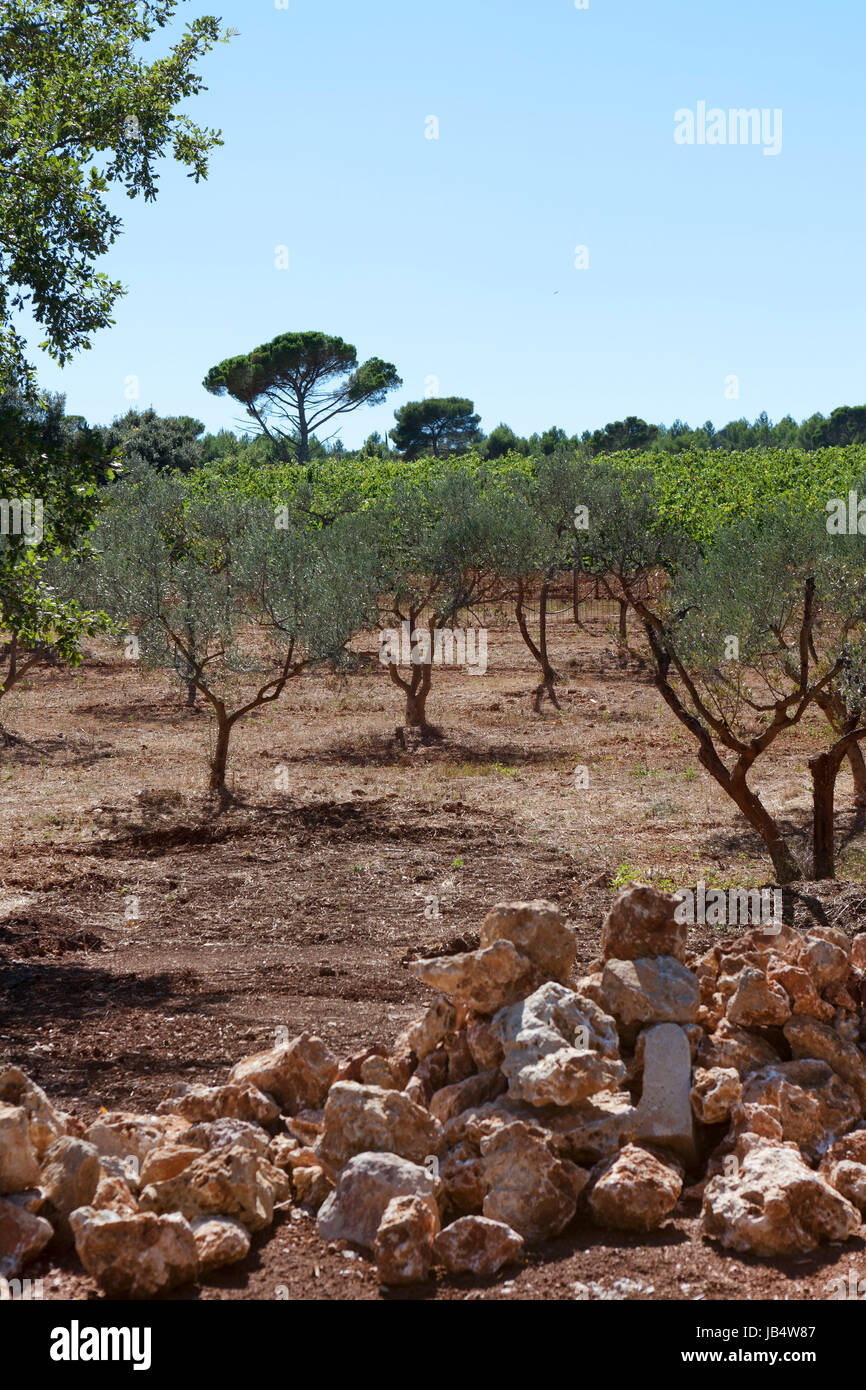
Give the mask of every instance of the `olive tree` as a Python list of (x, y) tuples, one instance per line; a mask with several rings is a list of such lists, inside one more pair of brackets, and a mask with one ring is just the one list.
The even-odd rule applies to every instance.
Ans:
[(372, 619), (374, 562), (357, 536), (348, 539), (339, 520), (326, 530), (310, 532), (297, 525), (288, 507), (273, 508), (263, 501), (196, 493), (179, 480), (150, 476), (116, 487), (96, 533), (98, 561), (91, 574), (104, 608), (131, 633), (142, 658), (154, 665), (175, 670), (183, 682), (191, 682), (210, 708), (216, 724), (209, 787), (223, 808), (233, 799), (226, 784), (230, 739), (235, 726), (251, 712), (280, 698), (288, 682), (315, 663), (340, 660), (353, 633)]
[[(812, 868), (816, 879), (833, 875), (834, 812), (833, 791), (841, 762), (866, 734), (860, 707), (866, 705), (866, 655), (863, 651), (866, 602), (861, 538), (829, 538), (823, 518), (793, 510), (785, 503), (730, 523), (702, 550), (662, 524), (648, 478), (622, 479), (600, 473), (601, 484), (594, 499), (586, 549), (595, 564), (615, 575), (646, 634), (655, 685), (672, 712), (695, 739), (701, 764), (732, 799), (762, 840), (781, 884), (804, 876), (788, 835), (749, 780), (755, 764), (777, 740), (798, 726), (809, 708), (823, 709), (830, 702), (840, 727), (832, 727), (830, 747), (809, 760), (813, 791)], [(635, 575), (656, 568), (667, 580), (656, 600), (645, 597), (635, 582)]]
[(405, 697), (405, 723), (426, 738), (438, 736), (438, 730), (428, 722), (426, 709), (435, 665), (462, 662), (471, 671), (483, 674), (487, 665), (486, 628), (455, 631), (449, 624), (496, 595), (499, 582), (493, 566), (495, 514), (489, 503), (483, 480), (467, 468), (457, 466), (410, 483), (402, 480), (370, 510), (353, 517), (354, 530), (374, 537), (378, 556), (379, 625), (381, 633), (380, 661), (387, 667), (390, 680)]
[[(494, 552), (493, 564), (513, 605), (520, 636), (540, 669), (541, 680), (534, 692), (534, 708), (537, 713), (545, 696), (559, 709), (554, 683), (560, 678), (552, 663), (548, 646), (548, 621), (550, 590), (556, 579), (573, 568), (576, 510), (581, 504), (583, 494), (582, 471), (572, 452), (558, 449), (552, 456), (542, 458), (533, 474), (505, 473), (490, 494), (490, 505), (494, 510), (493, 540)], [(536, 636), (531, 631), (527, 604), (529, 596), (537, 586), (539, 595)]]

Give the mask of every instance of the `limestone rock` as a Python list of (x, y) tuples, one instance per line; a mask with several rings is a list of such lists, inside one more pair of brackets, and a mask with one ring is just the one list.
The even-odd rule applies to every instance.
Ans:
[(866, 1209), (866, 1129), (859, 1129), (846, 1135), (832, 1144), (823, 1157), (819, 1170), (832, 1186), (863, 1213)]
[(137, 1201), (126, 1182), (122, 1179), (103, 1172), (90, 1205), (97, 1210), (111, 1210), (119, 1214), (135, 1214), (139, 1209)]
[[(184, 1147), (191, 1147), (207, 1151), (228, 1147), (238, 1147), (245, 1148), (262, 1157), (267, 1156), (272, 1142), (267, 1132), (258, 1124), (234, 1118), (222, 1118), (192, 1125), (183, 1132), (181, 1142)], [(276, 1136), (284, 1139), (289, 1136)]]
[(390, 1152), (414, 1162), (421, 1162), (427, 1157), (438, 1153), (441, 1140), (441, 1130), (438, 1122), (427, 1110), (416, 1104), (405, 1093), (345, 1082), (332, 1086), (325, 1108), (324, 1130), (317, 1150), (324, 1162), (339, 1170), (353, 1155), (363, 1152)]
[(568, 978), (576, 956), (576, 939), (574, 933), (567, 928), (559, 911), (551, 902), (540, 900), (498, 904), (487, 915), (480, 932), (480, 947), (485, 948), (501, 940), (508, 940), (534, 964), (542, 979), (550, 979), (564, 983)]
[(190, 1145), (166, 1145), (151, 1150), (142, 1163), (139, 1182), (144, 1186), (174, 1178), (186, 1169), (195, 1160), (201, 1156), (202, 1148)]
[(289, 1176), (284, 1170), (276, 1167), (265, 1158), (259, 1160), (260, 1175), (272, 1188), (274, 1207), (291, 1202), (292, 1192), (291, 1182)]
[(201, 1155), (176, 1177), (143, 1188), (140, 1200), (140, 1209), (159, 1213), (178, 1212), (191, 1220), (210, 1215), (234, 1216), (250, 1231), (257, 1231), (269, 1225), (273, 1218), (275, 1191), (269, 1177), (270, 1165), (247, 1149), (234, 1147), (217, 1149)]
[(736, 989), (728, 1002), (727, 1017), (733, 1024), (745, 1027), (779, 1026), (791, 1016), (791, 1002), (785, 990), (777, 980), (771, 979), (761, 970), (747, 965), (740, 971)]
[(866, 1058), (861, 1050), (854, 1043), (845, 1041), (835, 1029), (811, 1017), (794, 1016), (786, 1024), (783, 1031), (794, 1058), (816, 1058), (827, 1063), (839, 1077), (855, 1091), (863, 1108), (866, 1109)]
[[(300, 1163), (292, 1169), (291, 1178), (293, 1195), (297, 1204), (312, 1212), (318, 1212), (328, 1197), (334, 1190), (335, 1184), (319, 1163), (313, 1161), (306, 1163)], [(312, 1151), (308, 1151), (312, 1159)]]
[(694, 1073), (691, 1094), (692, 1109), (698, 1120), (707, 1125), (717, 1124), (728, 1120), (733, 1109), (742, 1100), (742, 1083), (736, 1068), (697, 1068)]
[(465, 1028), (448, 1032), (443, 1040), (442, 1046), (448, 1060), (447, 1085), (453, 1085), (465, 1080), (475, 1074), (477, 1070), (469, 1045)]
[(625, 1070), (617, 1055), (618, 1043), (614, 1020), (605, 1014), (591, 1001), (575, 994), (560, 984), (549, 982), (526, 999), (498, 1012), (493, 1022), (502, 1042), (504, 1057), (500, 1068), (509, 1081), (509, 1095), (535, 1105), (572, 1106), (599, 1091), (615, 1088), (625, 1075)]
[(385, 1089), (391, 1089), (402, 1090), (402, 1083), (399, 1079), (389, 1059), (378, 1054), (365, 1060), (360, 1067), (360, 1079), (363, 1084), (376, 1086)]
[(866, 1212), (866, 1165), (848, 1160), (838, 1160), (827, 1171), (822, 1173), (836, 1190), (862, 1213)]
[(440, 1044), (447, 1033), (453, 1030), (457, 1023), (457, 1011), (453, 1002), (443, 996), (433, 1004), (420, 1019), (416, 1020), (400, 1037), (395, 1045), (397, 1051), (404, 1047), (413, 1052), (420, 1062)]
[(672, 955), (626, 961), (617, 959), (607, 960), (603, 971), (602, 988), (606, 1010), (624, 1024), (662, 1022), (683, 1023), (693, 1021), (699, 1006), (699, 989), (697, 977)]
[(756, 1143), (745, 1154), (735, 1174), (714, 1176), (707, 1184), (703, 1199), (702, 1224), (705, 1235), (718, 1239), (724, 1248), (764, 1256), (774, 1256), (812, 1251), (822, 1242), (846, 1241), (860, 1229), (860, 1213), (821, 1176), (810, 1169), (792, 1144)]
[(0, 1067), (0, 1102), (21, 1108), (26, 1112), (30, 1139), (36, 1157), (40, 1162), (47, 1150), (54, 1141), (66, 1134), (69, 1118), (54, 1107), (43, 1090), (29, 1077), (16, 1066)]
[(251, 1244), (250, 1235), (240, 1222), (230, 1217), (222, 1216), (212, 1216), (192, 1221), (192, 1230), (196, 1246), (200, 1274), (206, 1274), (230, 1264), (238, 1263), (248, 1256)]
[(844, 983), (847, 979), (850, 967), (850, 945), (844, 933), (839, 933), (834, 940), (821, 936), (815, 932), (808, 935), (802, 945), (798, 955), (797, 964), (807, 972), (820, 994), (833, 983)]
[(324, 1129), (324, 1109), (317, 1111), (300, 1112), (297, 1116), (285, 1118), (285, 1124), (290, 1136), (294, 1138), (303, 1146), (312, 1145), (321, 1137)]
[(521, 1235), (505, 1223), (480, 1216), (465, 1216), (456, 1220), (435, 1237), (433, 1244), (434, 1257), (451, 1275), (470, 1274), (480, 1277), (492, 1277), (507, 1265), (516, 1263), (521, 1259), (525, 1243)]
[(734, 1068), (742, 1078), (768, 1065), (780, 1060), (778, 1053), (768, 1041), (737, 1026), (723, 1018), (713, 1033), (702, 1040), (697, 1051), (697, 1064), (705, 1069), (722, 1068)]
[(444, 1046), (440, 1045), (429, 1053), (418, 1066), (404, 1090), (406, 1095), (417, 1104), (425, 1106), (429, 1104), (434, 1093), (448, 1084), (449, 1058)]
[(195, 1280), (197, 1276), (197, 1254), (195, 1238), (188, 1222), (179, 1214), (157, 1215), (147, 1212), (126, 1216), (107, 1210), (98, 1211), (90, 1207), (82, 1207), (72, 1213), (70, 1219), (78, 1255), (84, 1267), (110, 1298), (151, 1298), (164, 1291)]
[(100, 1154), (100, 1160), (105, 1177), (123, 1183), (134, 1197), (140, 1191), (140, 1164), (138, 1159), (132, 1156), (119, 1157), (115, 1155)]
[(39, 1181), (39, 1165), (31, 1139), (28, 1113), (24, 1107), (0, 1102), (0, 1195), (23, 1190), (37, 1185)]
[(599, 970), (580, 977), (574, 985), (575, 992), (581, 996), (589, 999), (605, 1012), (607, 1011), (603, 990), (603, 972)]
[(547, 1141), (525, 1123), (515, 1121), (480, 1142), (488, 1190), (483, 1203), (483, 1215), (510, 1226), (528, 1242), (539, 1242), (558, 1235), (575, 1216), (578, 1198), (589, 1177), (588, 1173), (567, 1160), (556, 1157)]
[(333, 1080), (338, 1081), (351, 1080), (357, 1082), (361, 1082), (361, 1067), (365, 1061), (374, 1056), (387, 1056), (387, 1049), (383, 1044), (377, 1043), (342, 1058), (338, 1065)]
[[(632, 1138), (637, 1112), (627, 1091), (597, 1092), (591, 1099), (570, 1107), (535, 1107), (506, 1095), (493, 1102), (459, 1115), (445, 1125), (443, 1142), (446, 1154), (442, 1168), (443, 1180), (455, 1146), (468, 1145), (480, 1157), (482, 1141), (507, 1125), (519, 1120), (547, 1139), (555, 1153), (577, 1165), (594, 1164), (614, 1153)], [(469, 1157), (462, 1149), (463, 1161)]]
[(488, 1015), (528, 995), (539, 981), (538, 973), (532, 963), (507, 940), (498, 940), (491, 946), (459, 955), (418, 960), (409, 963), (409, 971), (434, 989), (479, 1014)]
[(422, 1282), (429, 1277), (433, 1257), (432, 1242), (438, 1228), (438, 1221), (426, 1200), (418, 1196), (405, 1195), (391, 1198), (385, 1210), (375, 1238), (374, 1250), (379, 1280), (383, 1285), (400, 1286)]
[(100, 1160), (95, 1146), (83, 1140), (63, 1136), (55, 1141), (46, 1152), (39, 1181), (45, 1197), (39, 1213), (50, 1221), (55, 1231), (54, 1246), (59, 1249), (70, 1248), (74, 1242), (68, 1216), (78, 1207), (91, 1205), (102, 1175)]
[(444, 1200), (448, 1207), (461, 1213), (480, 1214), (487, 1189), (484, 1163), (480, 1153), (480, 1145), (464, 1139), (451, 1147), (440, 1164), (440, 1179), (442, 1184)]
[(345, 1239), (366, 1248), (372, 1248), (383, 1216), (392, 1198), (400, 1196), (417, 1196), (427, 1204), (433, 1216), (436, 1230), (440, 1224), (434, 1179), (426, 1169), (392, 1153), (369, 1152), (352, 1156), (340, 1174), (336, 1189), (328, 1196), (318, 1213), (318, 1231), (324, 1241)]
[(491, 1020), (479, 1020), (469, 1022), (466, 1031), (467, 1044), (478, 1072), (494, 1069), (500, 1066), (504, 1055), (500, 1038)]
[(675, 1024), (663, 1022), (645, 1031), (643, 1085), (633, 1131), (636, 1138), (674, 1150), (689, 1164), (696, 1157), (691, 1096), (691, 1053), (688, 1039), (683, 1030)]
[(15, 1193), (10, 1193), (3, 1199), (34, 1215), (38, 1214), (44, 1198), (42, 1188), (31, 1188)]
[(86, 1130), (84, 1138), (96, 1147), (100, 1157), (134, 1158), (140, 1163), (152, 1148), (179, 1140), (184, 1131), (189, 1128), (189, 1121), (174, 1115), (145, 1115), (123, 1112), (111, 1112), (104, 1115)]
[(677, 921), (675, 915), (680, 900), (673, 894), (659, 891), (648, 885), (635, 883), (621, 890), (617, 895), (604, 921), (602, 931), (602, 954), (605, 961), (610, 959), (633, 960), (663, 956), (673, 956), (683, 963), (686, 953), (687, 925)]
[(193, 1083), (176, 1083), (171, 1087), (168, 1095), (158, 1106), (159, 1113), (182, 1116), (192, 1123), (213, 1121), (223, 1118), (233, 1118), (266, 1126), (273, 1123), (279, 1116), (279, 1108), (276, 1102), (249, 1081), (232, 1081), (218, 1086), (210, 1086)]
[(771, 969), (768, 973), (770, 980), (780, 986), (789, 998), (794, 1015), (806, 1015), (825, 1021), (833, 1018), (834, 1006), (821, 998), (811, 977), (801, 966), (786, 963)]
[[(637, 1036), (635, 1040), (633, 1057), (626, 1064), (630, 1083), (639, 1079), (642, 1075), (644, 1066), (646, 1037), (650, 1029), (644, 1028)], [(679, 1025), (688, 1040), (692, 1062), (695, 1063), (700, 1044), (704, 1041), (705, 1035), (704, 1031), (696, 1021), (695, 1023)]]
[(326, 1043), (309, 1031), (305, 1031), (284, 1046), (244, 1058), (233, 1067), (229, 1078), (231, 1082), (250, 1083), (260, 1091), (272, 1096), (286, 1113), (293, 1114), (306, 1109), (317, 1109), (323, 1106), (329, 1089), (336, 1076), (338, 1062)]
[(289, 1169), (291, 1156), (298, 1151), (300, 1147), (298, 1141), (286, 1135), (277, 1135), (270, 1142), (267, 1152), (267, 1158), (274, 1166), (285, 1170)]
[(858, 997), (861, 991), (857, 990), (852, 991), (845, 982), (834, 981), (825, 987), (823, 996), (827, 1003), (834, 1007), (834, 1014), (843, 1011), (854, 1013), (859, 1009)]
[(752, 1075), (744, 1082), (742, 1104), (732, 1112), (736, 1130), (750, 1130), (797, 1144), (808, 1160), (817, 1161), (831, 1144), (854, 1126), (861, 1119), (862, 1107), (854, 1092), (823, 1061), (804, 1059), (770, 1066)]
[(599, 1225), (624, 1230), (649, 1231), (657, 1229), (676, 1206), (682, 1189), (682, 1176), (677, 1169), (640, 1146), (630, 1145), (604, 1163), (594, 1174), (588, 1201), (594, 1217)]
[(9, 1279), (17, 1278), (28, 1261), (38, 1255), (52, 1238), (53, 1229), (49, 1222), (13, 1202), (0, 1198), (0, 1278)]
[(557, 1111), (549, 1109), (536, 1111), (535, 1119), (552, 1134), (553, 1145), (557, 1152), (579, 1165), (594, 1164), (611, 1156), (634, 1137), (638, 1113), (627, 1091), (600, 1092), (578, 1105)]
[(433, 1095), (429, 1106), (430, 1112), (439, 1122), (443, 1123), (470, 1108), (475, 1108), (495, 1098), (506, 1090), (506, 1080), (498, 1069), (491, 1069), (471, 1076), (460, 1082), (442, 1088)]

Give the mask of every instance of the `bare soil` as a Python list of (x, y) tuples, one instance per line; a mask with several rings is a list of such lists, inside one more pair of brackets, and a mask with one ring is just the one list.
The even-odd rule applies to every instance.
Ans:
[[(45, 668), (3, 701), (3, 724), (16, 739), (0, 748), (0, 1059), (22, 1066), (60, 1104), (88, 1122), (103, 1109), (148, 1110), (179, 1080), (216, 1082), (239, 1057), (312, 1027), (342, 1053), (392, 1038), (424, 1008), (428, 993), (404, 968), (412, 956), (472, 948), (488, 908), (502, 899), (544, 897), (557, 902), (578, 935), (577, 976), (598, 953), (601, 923), (616, 884), (648, 875), (663, 886), (760, 886), (771, 881), (761, 844), (697, 763), (693, 748), (638, 663), (623, 661), (602, 621), (585, 633), (559, 621), (552, 642), (562, 710), (532, 714), (535, 667), (513, 630), (490, 622), (490, 668), (485, 676), (437, 668), (428, 713), (442, 729), (442, 741), (402, 748), (393, 736), (402, 719), (398, 696), (370, 650), (353, 675), (304, 675), (283, 698), (236, 728), (229, 760), (238, 805), (219, 815), (203, 793), (212, 722), (206, 712), (184, 710), (185, 690), (172, 678), (95, 647), (78, 671)], [(767, 1262), (724, 1255), (698, 1234), (696, 1203), (648, 1239), (579, 1226), (538, 1251), (506, 1282), (445, 1279), (400, 1294), (380, 1290), (373, 1267), (353, 1251), (325, 1247), (310, 1216), (294, 1211), (257, 1239), (248, 1261), (173, 1297), (215, 1299), (574, 1298), (576, 1283), (602, 1298), (623, 1278), (626, 1297), (664, 1299), (826, 1298), (829, 1281), (851, 1270), (866, 1278), (866, 1247), (861, 1240), (801, 1258)], [(866, 845), (847, 770), (839, 782), (840, 880), (829, 885), (798, 884), (785, 906), (803, 926), (812, 916), (858, 930), (866, 918)], [(827, 740), (817, 715), (759, 765), (754, 781), (805, 857), (810, 811), (807, 757)], [(73, 1259), (28, 1267), (54, 1299), (98, 1296)], [(695, 948), (719, 937), (706, 927), (695, 932)], [(589, 769), (589, 787), (575, 784), (578, 766)]]

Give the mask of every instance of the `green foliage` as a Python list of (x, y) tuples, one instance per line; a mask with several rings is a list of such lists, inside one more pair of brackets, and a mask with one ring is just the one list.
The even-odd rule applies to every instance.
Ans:
[(406, 404), (395, 411), (396, 427), (390, 435), (396, 449), (410, 458), (417, 458), (427, 452), (437, 458), (465, 450), (481, 438), (479, 429), (480, 417), (474, 413), (473, 401), (465, 398), (431, 398)]
[(486, 586), (492, 588), (496, 573), (493, 561), (497, 549), (497, 511), (491, 506), (482, 469), (445, 468), (414, 477), (397, 479), (388, 494), (381, 495), (373, 507), (355, 519), (354, 531), (357, 536), (371, 536), (379, 562), (376, 586), (388, 611), (414, 619), (426, 605), (432, 611), (438, 626), (445, 626), (461, 611), (482, 598)]
[(604, 429), (584, 434), (583, 440), (591, 454), (605, 454), (630, 450), (644, 450), (657, 438), (659, 431), (657, 427), (649, 425), (643, 420), (634, 416), (629, 416), (625, 420), (607, 424)]
[(168, 53), (148, 65), (138, 51), (174, 18), (178, 0), (150, 0), (143, 6), (117, 0), (4, 0), (0, 23), (0, 385), (33, 384), (15, 317), (26, 310), (45, 331), (44, 346), (61, 365), (89, 343), (94, 332), (110, 323), (112, 307), (124, 290), (97, 270), (95, 264), (122, 232), (121, 218), (110, 210), (107, 195), (112, 185), (120, 185), (130, 198), (156, 199), (158, 162), (167, 152), (198, 181), (207, 175), (209, 151), (221, 142), (217, 132), (197, 126), (177, 108), (204, 86), (196, 64), (222, 37), (217, 18), (196, 18)]
[(248, 353), (225, 360), (209, 370), (202, 384), (212, 395), (229, 395), (243, 406), (264, 434), (276, 445), (282, 458), (305, 462), (309, 456), (311, 436), (337, 416), (352, 413), (362, 406), (382, 403), (388, 392), (402, 384), (394, 366), (375, 357), (358, 366), (356, 348), (341, 339), (318, 332), (285, 333)]
[(729, 521), (739, 517), (760, 518), (779, 501), (786, 501), (803, 514), (822, 512), (829, 497), (843, 496), (866, 466), (866, 446), (856, 445), (843, 448), (826, 448), (811, 452), (800, 449), (753, 449), (737, 454), (711, 450), (689, 450), (679, 454), (629, 454), (609, 456), (610, 465), (624, 474), (641, 473), (652, 475), (657, 493), (658, 516), (670, 526), (704, 543), (709, 543), (718, 530)]
[[(72, 553), (87, 553), (88, 537), (99, 508), (97, 478), (100, 470), (106, 471), (106, 455), (101, 437), (77, 420), (65, 417), (63, 396), (49, 396), (34, 400), (29, 393), (10, 391), (0, 397), (0, 495), (5, 505), (23, 509), (31, 525), (15, 530), (13, 513), (3, 519), (0, 541), (0, 629), (9, 634), (13, 647), (0, 678), (0, 695), (49, 647), (71, 665), (81, 660), (80, 640), (105, 626), (104, 616), (81, 608), (74, 598), (63, 599), (54, 585)], [(17, 657), (26, 657), (23, 669)]]
[(151, 468), (161, 472), (177, 471), (186, 473), (201, 465), (203, 455), (202, 444), (199, 437), (204, 431), (203, 423), (189, 417), (159, 417), (152, 408), (142, 412), (131, 410), (111, 424), (103, 432), (106, 449), (117, 452), (118, 461), (124, 469)]
[(290, 643), (310, 661), (336, 657), (362, 617), (369, 614), (369, 592), (360, 581), (366, 552), (348, 544), (339, 523), (325, 532), (308, 532), (293, 524), (278, 529), (273, 508), (264, 499), (235, 497), (189, 488), (181, 479), (145, 474), (112, 486), (93, 539), (100, 563), (90, 567), (90, 580), (101, 603), (119, 624), (138, 635), (142, 657), (158, 666), (176, 666), (179, 653), (184, 680), (189, 657), (204, 668), (214, 664), (238, 674), (266, 671)]

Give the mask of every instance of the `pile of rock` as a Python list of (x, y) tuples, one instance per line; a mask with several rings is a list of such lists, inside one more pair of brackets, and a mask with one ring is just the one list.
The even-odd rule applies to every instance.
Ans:
[(856, 1234), (866, 1205), (866, 1057), (861, 1049), (866, 978), (866, 942), (829, 927), (750, 932), (699, 957), (690, 956), (675, 897), (638, 884), (620, 893), (604, 922), (601, 960), (571, 987), (576, 941), (555, 907), (543, 901), (499, 905), (485, 919), (477, 951), (413, 962), (409, 969), (437, 993), (429, 1009), (390, 1048), (379, 1044), (339, 1062), (323, 1041), (305, 1032), (286, 1045), (240, 1060), (222, 1085), (175, 1085), (154, 1115), (106, 1114), (88, 1128), (54, 1109), (42, 1090), (14, 1067), (0, 1071), (0, 1275), (11, 1279), (39, 1250), (75, 1247), (83, 1266), (110, 1296), (147, 1296), (246, 1257), (252, 1235), (270, 1225), (276, 1209), (297, 1206), (315, 1213), (324, 1240), (352, 1242), (375, 1258), (381, 1282), (394, 1286), (425, 1280), (433, 1270), (491, 1276), (520, 1259), (525, 1247), (558, 1235), (578, 1216), (604, 1227), (645, 1232), (658, 1228), (685, 1199), (701, 1199), (703, 1231), (728, 1249), (765, 1255), (806, 1250)]

